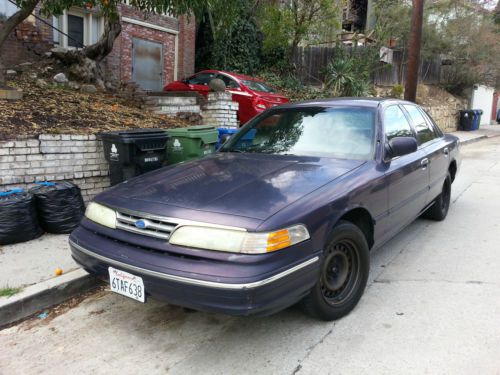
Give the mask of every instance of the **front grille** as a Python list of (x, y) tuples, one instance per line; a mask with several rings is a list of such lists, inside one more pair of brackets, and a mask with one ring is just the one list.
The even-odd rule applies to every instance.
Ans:
[[(138, 214), (133, 214), (121, 212), (117, 212), (117, 216), (116, 227), (123, 230), (152, 237), (168, 240), (170, 235), (177, 225), (177, 223), (169, 222), (159, 219), (159, 218), (143, 217)], [(142, 220), (145, 224), (145, 228), (138, 228), (135, 223)]]

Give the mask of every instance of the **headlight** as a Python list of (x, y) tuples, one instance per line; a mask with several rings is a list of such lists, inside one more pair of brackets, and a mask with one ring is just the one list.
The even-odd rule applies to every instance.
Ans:
[(116, 212), (108, 207), (102, 205), (95, 202), (91, 202), (87, 207), (85, 215), (88, 219), (93, 221), (101, 225), (114, 229), (116, 228)]
[(301, 225), (297, 225), (284, 229), (273, 232), (265, 233), (249, 233), (243, 230), (238, 230), (187, 225), (181, 227), (174, 231), (169, 240), (171, 244), (196, 248), (211, 250), (250, 254), (258, 254), (276, 251), (293, 245), (311, 238), (305, 226)]

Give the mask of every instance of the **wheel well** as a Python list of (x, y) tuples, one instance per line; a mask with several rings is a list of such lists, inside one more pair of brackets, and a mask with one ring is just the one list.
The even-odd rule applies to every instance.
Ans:
[(455, 178), (457, 170), (457, 165), (455, 160), (454, 160), (450, 163), (449, 170), (448, 168), (451, 178), (451, 182), (453, 182)]
[(364, 234), (370, 249), (374, 245), (374, 222), (370, 214), (366, 209), (362, 208), (356, 208), (344, 214), (339, 220), (343, 220), (348, 221), (352, 223), (358, 227)]

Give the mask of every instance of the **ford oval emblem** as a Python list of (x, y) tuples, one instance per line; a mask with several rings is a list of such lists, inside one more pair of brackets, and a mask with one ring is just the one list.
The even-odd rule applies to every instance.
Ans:
[(148, 225), (148, 223), (144, 220), (140, 219), (142, 220), (136, 220), (134, 224), (136, 228), (141, 229), (146, 229)]

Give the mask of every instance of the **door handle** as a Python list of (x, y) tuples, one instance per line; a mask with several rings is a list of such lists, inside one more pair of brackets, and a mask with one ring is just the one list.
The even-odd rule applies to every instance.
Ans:
[(443, 149), (443, 152), (446, 158), (447, 157), (449, 156), (449, 151), (448, 147), (447, 147)]
[(425, 158), (421, 160), (421, 166), (423, 170), (424, 168), (424, 171), (427, 167), (429, 163), (429, 162), (428, 158)]

